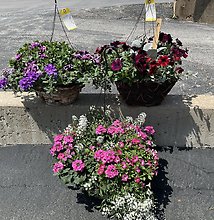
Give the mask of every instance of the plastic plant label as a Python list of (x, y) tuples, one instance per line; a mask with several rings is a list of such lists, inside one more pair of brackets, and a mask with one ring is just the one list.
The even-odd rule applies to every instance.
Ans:
[(69, 31), (72, 30), (76, 29), (77, 27), (71, 14), (71, 10), (69, 8), (65, 8), (60, 10), (60, 15), (64, 24)]
[(148, 21), (156, 21), (156, 13), (155, 0), (145, 0), (145, 4), (146, 16), (145, 20)]

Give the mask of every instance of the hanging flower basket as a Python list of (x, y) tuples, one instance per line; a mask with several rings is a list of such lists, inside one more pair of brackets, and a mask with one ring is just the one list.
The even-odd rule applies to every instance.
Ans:
[(38, 96), (47, 104), (60, 104), (65, 105), (72, 104), (78, 97), (81, 90), (83, 86), (77, 85), (73, 85), (69, 87), (59, 87), (56, 92), (51, 93), (47, 93), (41, 90), (39, 90), (36, 92), (37, 96)]
[(147, 107), (151, 106), (160, 105), (166, 96), (170, 91), (174, 85), (175, 85), (176, 81), (165, 81), (165, 82), (161, 84), (154, 82), (150, 81), (148, 82), (134, 83), (131, 85), (129, 85), (121, 81), (117, 81), (119, 82), (116, 82), (117, 89), (121, 96), (124, 101), (129, 105), (136, 105), (147, 106)]

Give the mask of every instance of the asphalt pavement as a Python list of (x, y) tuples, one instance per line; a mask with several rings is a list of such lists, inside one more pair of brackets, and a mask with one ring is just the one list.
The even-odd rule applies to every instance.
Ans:
[[(51, 169), (53, 161), (49, 153), (50, 146), (44, 145), (17, 145), (0, 148), (0, 171), (1, 175), (0, 184), (0, 219), (3, 220), (80, 220), (107, 220), (94, 207), (95, 204), (99, 204), (96, 199), (89, 198), (79, 190), (73, 190), (68, 188), (59, 180), (57, 176), (54, 177)], [(158, 176), (154, 181), (153, 186), (157, 203), (158, 220), (214, 220), (214, 168), (213, 164), (214, 158), (213, 149), (193, 149), (159, 148), (160, 162), (160, 167)]]

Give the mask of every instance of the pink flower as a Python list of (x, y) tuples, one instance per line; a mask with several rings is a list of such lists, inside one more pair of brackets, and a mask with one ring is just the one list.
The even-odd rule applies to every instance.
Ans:
[(82, 160), (76, 160), (72, 162), (72, 168), (75, 170), (73, 171), (78, 171), (82, 172), (85, 166), (85, 165)]
[(56, 151), (59, 152), (62, 150), (63, 150), (63, 144), (62, 146), (61, 142), (57, 142), (53, 145), (56, 147)]
[(123, 161), (121, 164), (123, 169), (126, 169), (127, 167), (126, 162)]
[(139, 159), (137, 155), (135, 156), (133, 156), (131, 160), (132, 163), (136, 163)]
[(98, 161), (99, 161), (103, 158), (104, 154), (104, 150), (103, 150), (99, 149), (101, 150), (96, 151), (94, 155), (94, 158)]
[(55, 145), (50, 149), (50, 153), (53, 157), (55, 154), (56, 150), (56, 146)]
[(72, 136), (64, 136), (64, 139), (63, 137), (64, 144), (68, 144), (73, 142), (74, 140)]
[(96, 129), (96, 134), (98, 135), (102, 134), (106, 132), (106, 128), (101, 125), (99, 125)]
[(151, 167), (152, 165), (151, 161), (150, 160), (145, 164)]
[(148, 138), (147, 134), (141, 131), (139, 131), (138, 134), (138, 136), (142, 138), (144, 140), (146, 140)]
[(120, 149), (121, 148), (125, 147), (124, 146), (124, 143), (123, 142), (119, 142)]
[(103, 164), (101, 164), (98, 169), (97, 173), (99, 174), (97, 175), (102, 175), (104, 173), (105, 165)]
[(134, 181), (137, 183), (141, 183), (139, 182), (141, 181), (139, 177), (136, 177)]
[(139, 167), (136, 167), (135, 169), (137, 173), (140, 173), (141, 169), (140, 171)]
[(147, 126), (144, 128), (144, 132), (145, 131), (149, 134), (154, 135), (155, 131), (153, 127), (151, 126)]
[(122, 125), (120, 121), (120, 119), (119, 121), (118, 119), (114, 121), (112, 125), (117, 127), (121, 127)]
[(115, 152), (111, 150), (106, 150), (108, 151), (104, 151), (104, 155), (101, 159), (102, 162), (105, 163), (110, 163), (114, 161), (115, 159)]
[(92, 152), (95, 148), (95, 146), (90, 146), (89, 148)]
[(122, 151), (121, 150), (117, 150), (117, 152), (120, 156), (122, 153)]
[(141, 166), (144, 166), (145, 164), (145, 162), (142, 158), (141, 162)]
[(67, 160), (67, 158), (64, 153), (59, 153), (57, 157), (57, 159), (65, 161)]
[(149, 139), (146, 143), (147, 145), (152, 146), (153, 144), (154, 143), (150, 140)]
[(106, 176), (106, 177), (110, 178), (114, 178), (114, 177), (118, 176), (119, 172), (118, 171), (114, 165), (108, 165), (108, 166), (105, 172)]
[(57, 162), (59, 163), (55, 163), (53, 167), (53, 172), (56, 173), (60, 171), (64, 168), (64, 166), (62, 162)]
[(114, 160), (115, 163), (119, 163), (120, 161), (120, 157), (118, 156), (116, 156)]
[(65, 137), (61, 134), (59, 134), (54, 137), (54, 142), (58, 142), (64, 139), (62, 138)]
[(140, 140), (136, 138), (133, 138), (131, 142), (133, 143), (131, 144), (139, 144), (140, 142)]
[(128, 176), (127, 174), (123, 174), (122, 176), (122, 180), (123, 182), (127, 182), (129, 177)]

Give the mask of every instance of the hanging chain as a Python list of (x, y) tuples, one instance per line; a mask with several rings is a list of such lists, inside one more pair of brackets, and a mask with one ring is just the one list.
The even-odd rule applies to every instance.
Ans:
[(61, 26), (65, 35), (67, 40), (69, 43), (72, 49), (73, 48), (74, 50), (74, 47), (71, 42), (69, 38), (65, 28), (63, 24), (63, 22), (61, 18), (58, 6), (57, 0), (55, 0), (54, 12), (54, 16), (53, 23), (52, 32), (50, 40), (51, 41), (53, 40), (56, 24), (56, 15), (58, 15)]

